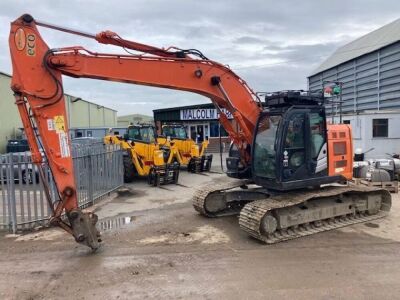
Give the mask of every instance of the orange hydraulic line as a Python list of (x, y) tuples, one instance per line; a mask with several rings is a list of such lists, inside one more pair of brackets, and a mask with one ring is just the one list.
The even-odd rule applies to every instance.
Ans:
[(61, 213), (63, 207), (68, 212), (78, 207), (72, 159), (69, 143), (69, 136), (66, 110), (62, 86), (61, 72), (47, 69), (42, 59), (48, 54), (49, 48), (40, 35), (34, 22), (30, 21), (26, 15), (12, 22), (10, 31), (9, 42), (13, 70), (11, 87), (16, 96), (16, 101), (32, 154), (33, 162), (39, 164), (43, 161), (34, 130), (38, 133), (58, 190), (61, 197), (61, 203), (55, 214)]
[[(254, 129), (261, 109), (252, 96), (252, 92), (244, 81), (231, 70), (225, 66), (209, 60), (205, 60), (155, 57), (147, 57), (131, 55), (121, 55), (94, 53), (79, 47), (59, 48), (49, 59), (50, 65), (67, 76), (91, 78), (137, 84), (189, 91), (200, 94), (209, 98), (219, 107), (225, 108), (233, 114), (243, 133), (239, 133), (233, 128), (227, 128), (233, 131), (235, 136), (230, 136), (236, 141), (241, 140), (251, 145)], [(219, 77), (223, 87), (224, 93), (216, 86), (212, 84), (212, 77)], [(229, 96), (229, 101), (226, 96)]]
[[(103, 31), (96, 35), (89, 33), (52, 24), (40, 21), (35, 21), (38, 25), (56, 30), (94, 39), (103, 44), (112, 44), (117, 46), (151, 54), (159, 58), (184, 59), (185, 62), (192, 59), (179, 51), (169, 51), (169, 49), (178, 49), (175, 47), (170, 47), (166, 49), (159, 48), (152, 46), (122, 39), (118, 34), (111, 31)], [(256, 113), (257, 118), (261, 107), (254, 109), (255, 103), (253, 98), (255, 94), (240, 77), (235, 74), (230, 70), (224, 66), (228, 73), (233, 74), (240, 83), (246, 88), (248, 93), (247, 97), (242, 99), (241, 105), (232, 107), (231, 98), (237, 96), (233, 94), (229, 96), (228, 101), (226, 96), (220, 101), (215, 101), (220, 105), (226, 108), (231, 112), (243, 131), (241, 134), (241, 138), (251, 145), (253, 132), (256, 122), (256, 118), (249, 117), (248, 111), (242, 111), (243, 107), (249, 104)], [(240, 143), (240, 139), (234, 128), (229, 124), (221, 119), (220, 120), (231, 137), (234, 141)], [(117, 57), (113, 55), (93, 53), (86, 50), (89, 54), (96, 56), (111, 57)], [(80, 47), (70, 48), (58, 49), (62, 51), (75, 50), (85, 50)], [(225, 82), (218, 86), (220, 90), (224, 91)], [(214, 66), (223, 66), (218, 63), (210, 61), (206, 61), (209, 62)], [(180, 89), (180, 86), (167, 86), (167, 88), (175, 88)], [(213, 102), (214, 96), (207, 95)], [(153, 84), (157, 87), (162, 85)], [(247, 98), (248, 101), (242, 101)], [(105, 80), (109, 78), (101, 78)], [(84, 77), (91, 77), (89, 76), (81, 76)], [(143, 58), (142, 56), (135, 56)], [(146, 84), (145, 82), (140, 84)], [(125, 57), (121, 55), (120, 57)], [(74, 76), (76, 75), (68, 74)], [(246, 104), (242, 102), (247, 102)]]
[[(194, 92), (210, 98), (217, 108), (224, 108), (231, 112), (239, 126), (239, 130), (230, 123), (225, 114), (220, 113), (220, 121), (241, 152), (244, 162), (250, 163), (250, 158), (246, 153), (247, 145), (252, 143), (255, 126), (261, 109), (254, 99), (254, 94), (244, 81), (231, 70), (222, 64), (208, 60), (193, 59), (189, 56), (179, 55), (175, 52), (121, 39), (118, 35), (109, 32), (95, 36), (90, 34), (35, 21), (31, 16), (25, 15), (12, 23), (9, 42), (13, 66), (12, 89), (22, 99), (26, 99), (26, 105), (31, 110), (34, 124), (38, 131), (62, 201), (56, 209), (56, 214), (61, 213), (62, 208), (71, 211), (77, 207), (76, 189), (73, 173), (73, 163), (69, 147), (68, 126), (61, 78), (62, 74), (74, 77), (82, 77), (139, 84)], [(93, 53), (78, 47), (50, 50), (37, 29), (36, 24), (50, 28), (98, 40), (103, 43), (110, 43), (118, 46), (148, 53), (153, 56), (133, 55), (117, 55)], [(30, 116), (24, 111), (20, 110), (22, 119), (29, 120)], [(218, 86), (212, 83), (212, 77), (219, 77)], [(35, 149), (35, 142), (31, 137), (28, 144)]]
[[(177, 52), (171, 52), (167, 50), (148, 45), (122, 39), (119, 35), (114, 32), (110, 31), (103, 31), (95, 35), (93, 34), (78, 30), (60, 26), (45, 22), (37, 20), (35, 20), (36, 25), (60, 31), (88, 38), (94, 39), (100, 43), (105, 44), (110, 44), (129, 49), (133, 50), (147, 53), (158, 56), (167, 57), (177, 57)], [(167, 49), (174, 48), (175, 47), (170, 47)]]

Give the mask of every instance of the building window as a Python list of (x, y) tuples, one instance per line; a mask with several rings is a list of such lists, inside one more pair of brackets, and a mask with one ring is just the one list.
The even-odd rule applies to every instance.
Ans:
[[(210, 124), (210, 137), (219, 137), (219, 122), (217, 121), (211, 121)], [(221, 136), (224, 137), (228, 136), (228, 135), (224, 128), (221, 125)]]
[(349, 120), (343, 120), (343, 124), (349, 124), (350, 126), (351, 122), (350, 120)]
[(380, 137), (388, 137), (388, 119), (373, 119), (373, 138)]

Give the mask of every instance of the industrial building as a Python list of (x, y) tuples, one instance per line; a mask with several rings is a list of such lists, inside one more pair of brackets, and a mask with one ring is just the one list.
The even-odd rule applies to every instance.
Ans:
[[(71, 138), (80, 137), (102, 137), (108, 130), (108, 128), (117, 126), (117, 111), (70, 95), (65, 94), (65, 99), (68, 121), (70, 125), (70, 134)], [(11, 80), (11, 76), (0, 71), (0, 153), (5, 153), (8, 139), (17, 139), (22, 137), (22, 125), (13, 94), (10, 88)]]
[[(169, 108), (153, 110), (154, 120), (159, 134), (161, 134), (162, 125), (178, 123), (186, 126), (187, 133), (188, 137), (200, 144), (204, 139), (208, 139), (210, 143), (209, 146), (210, 151), (214, 151), (218, 149), (220, 132), (224, 149), (230, 142), (228, 135), (224, 129), (220, 124), (218, 120), (219, 114), (214, 105), (212, 103), (208, 104), (202, 104), (187, 106)], [(232, 116), (228, 111), (225, 112), (230, 120), (236, 126)]]
[(119, 116), (117, 118), (117, 126), (120, 127), (127, 127), (130, 125), (140, 123), (153, 123), (154, 121), (154, 119), (150, 116), (145, 115), (141, 114), (129, 114), (131, 115), (127, 115)]
[[(382, 157), (389, 153), (400, 153), (400, 132), (399, 128), (400, 106), (400, 19), (398, 19), (339, 48), (308, 77), (309, 91), (322, 91), (323, 87), (336, 81), (342, 84), (342, 115), (344, 123), (351, 124), (354, 135), (354, 148), (361, 148), (365, 151), (371, 148), (376, 148), (368, 154), (374, 157)], [(337, 103), (327, 109), (328, 114), (334, 115), (334, 120), (338, 122), (341, 103)]]

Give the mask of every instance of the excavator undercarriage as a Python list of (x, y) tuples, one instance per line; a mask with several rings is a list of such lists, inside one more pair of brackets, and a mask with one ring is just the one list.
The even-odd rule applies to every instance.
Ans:
[(231, 182), (217, 185), (210, 189), (205, 186), (200, 188), (193, 197), (193, 207), (201, 214), (208, 217), (216, 217), (239, 214), (239, 224), (241, 228), (255, 238), (268, 244), (289, 240), (358, 223), (381, 218), (387, 215), (391, 207), (391, 196), (388, 191), (371, 187), (330, 185), (315, 189), (307, 189), (284, 192), (268, 191), (244, 180), (236, 180)]

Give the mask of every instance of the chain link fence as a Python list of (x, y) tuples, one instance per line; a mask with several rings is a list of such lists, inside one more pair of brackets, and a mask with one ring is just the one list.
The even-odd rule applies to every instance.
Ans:
[[(46, 225), (51, 215), (51, 211), (46, 198), (37, 165), (32, 164), (30, 152), (23, 153), (12, 153), (0, 155), (0, 229), (15, 233), (20, 230), (28, 230), (41, 225)], [(123, 158), (122, 150), (116, 145), (104, 145), (99, 143), (86, 145), (73, 145), (72, 152), (79, 208), (84, 208), (92, 205), (96, 202), (107, 196), (113, 191), (123, 185)], [(44, 163), (45, 179), (49, 184), (51, 196), (54, 202), (59, 200), (54, 181), (48, 166)]]

